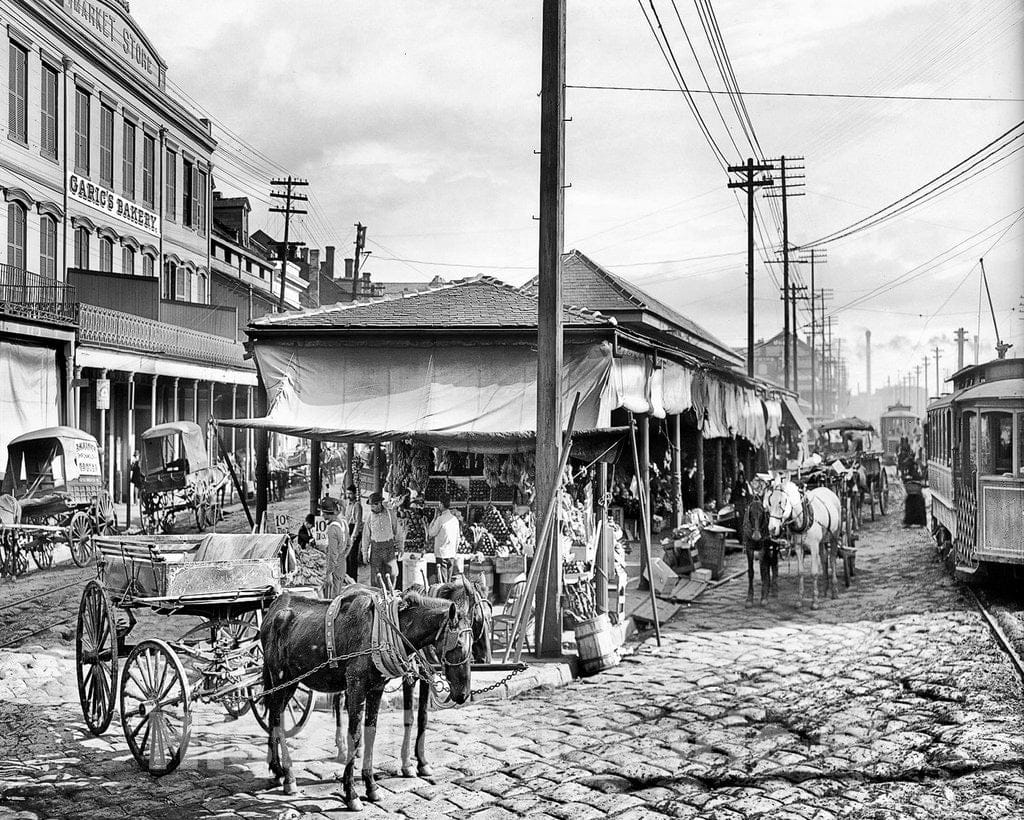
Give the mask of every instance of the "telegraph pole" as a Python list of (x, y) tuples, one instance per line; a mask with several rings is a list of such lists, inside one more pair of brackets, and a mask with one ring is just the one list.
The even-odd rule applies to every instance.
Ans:
[[(542, 16), (541, 128), (538, 299), (536, 486), (538, 506), (553, 497), (560, 480), (558, 471), (562, 426), (561, 380), (563, 345), (560, 264), (563, 245), (564, 213), (564, 147), (566, 0), (543, 0)], [(562, 618), (559, 602), (561, 591), (561, 564), (557, 543), (558, 527), (557, 505), (540, 576), (543, 581), (536, 594), (535, 638), (538, 655), (557, 656), (561, 654)]]
[(355, 249), (355, 253), (353, 261), (353, 274), (352, 295), (354, 300), (359, 294), (360, 270), (361, 263), (364, 253), (367, 227), (358, 222), (355, 224), (356, 230)]
[[(787, 157), (782, 156), (778, 161), (781, 178), (781, 193), (765, 195), (771, 197), (778, 197), (782, 199), (783, 240), (782, 246), (783, 256), (783, 295), (785, 315), (784, 326), (784, 379), (786, 389), (790, 388), (790, 302), (791, 292), (789, 284), (789, 253), (790, 247), (788, 237), (788, 198), (792, 196), (802, 196), (804, 193), (795, 193), (789, 190), (791, 180), (804, 178), (803, 174), (792, 174), (788, 172), (803, 170), (803, 165), (787, 165)], [(796, 335), (796, 313), (794, 300), (792, 304), (792, 325), (794, 338)], [(795, 373), (796, 365), (796, 344), (794, 339), (793, 348), (793, 368)], [(803, 161), (803, 157), (789, 157), (788, 162), (798, 163)], [(804, 184), (798, 182), (792, 187), (799, 187)], [(798, 381), (794, 377), (794, 385)]]
[(747, 192), (748, 230), (747, 313), (747, 375), (752, 377), (754, 373), (753, 351), (754, 343), (754, 192), (757, 187), (773, 186), (771, 177), (754, 178), (755, 173), (761, 173), (772, 170), (772, 164), (755, 164), (753, 159), (749, 158), (745, 165), (727, 167), (730, 173), (742, 173), (746, 177), (739, 181), (728, 182), (728, 188), (742, 188)]
[[(285, 200), (284, 207), (273, 206), (268, 208), (269, 212), (284, 213), (284, 235), (282, 259), (282, 267), (279, 306), (280, 311), (285, 311), (285, 289), (287, 270), (287, 262), (290, 257), (289, 234), (291, 216), (309, 213), (308, 211), (292, 207), (293, 201), (303, 202), (308, 201), (308, 197), (304, 194), (292, 192), (294, 187), (309, 186), (308, 180), (295, 178), (290, 175), (284, 179), (271, 179), (271, 186), (285, 186), (285, 192), (271, 191), (269, 196)], [(305, 244), (296, 242), (296, 245)]]
[(956, 330), (957, 358), (957, 371), (963, 369), (964, 365), (964, 347), (967, 342), (967, 332), (965, 328), (961, 327)]
[(935, 356), (934, 360), (935, 364), (936, 392), (936, 396), (940, 396), (942, 391), (940, 382), (939, 373), (940, 350), (937, 345), (934, 350)]
[(817, 388), (816, 367), (816, 303), (815, 278), (815, 262), (822, 264), (827, 263), (826, 249), (810, 248), (807, 256), (799, 261), (810, 263), (810, 295), (811, 317), (811, 331), (810, 335), (811, 343), (811, 401), (812, 415), (816, 413), (817, 402), (816, 397)]

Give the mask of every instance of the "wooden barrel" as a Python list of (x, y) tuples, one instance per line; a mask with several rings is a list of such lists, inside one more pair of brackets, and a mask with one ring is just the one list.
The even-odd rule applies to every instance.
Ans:
[(602, 613), (596, 617), (579, 622), (575, 628), (575, 634), (580, 662), (580, 670), (582, 675), (591, 675), (617, 665), (620, 661), (610, 623), (606, 614)]

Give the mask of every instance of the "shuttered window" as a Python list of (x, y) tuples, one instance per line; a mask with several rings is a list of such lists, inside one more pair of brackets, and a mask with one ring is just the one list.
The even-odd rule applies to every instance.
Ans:
[(56, 279), (57, 247), (57, 226), (56, 219), (52, 216), (45, 214), (40, 217), (40, 275), (45, 278)]
[(113, 188), (114, 158), (114, 110), (105, 104), (100, 106), (100, 182), (109, 188)]
[(86, 91), (80, 88), (76, 88), (75, 139), (75, 168), (76, 172), (86, 175), (90, 173), (90, 111), (91, 95)]
[(143, 254), (142, 259), (142, 276), (151, 278), (154, 277), (154, 261), (153, 257), (147, 254)]
[(166, 153), (165, 167), (164, 171), (165, 177), (165, 214), (166, 218), (172, 221), (176, 219), (177, 207), (177, 154), (169, 149)]
[(113, 266), (113, 241), (106, 237), (101, 237), (99, 244), (99, 270), (106, 272), (112, 272)]
[(123, 191), (125, 196), (134, 199), (135, 195), (136, 149), (136, 127), (132, 122), (124, 121), (123, 167)]
[(165, 299), (173, 299), (174, 291), (174, 282), (177, 265), (171, 261), (165, 261), (163, 268), (163, 273), (161, 285), (161, 296)]
[(196, 216), (195, 227), (200, 235), (205, 235), (206, 231), (206, 200), (207, 178), (206, 172), (197, 169), (196, 179), (197, 183), (195, 187), (194, 196), (196, 204)]
[(26, 222), (26, 210), (19, 202), (11, 202), (8, 206), (8, 232), (7, 265), (25, 270)]
[(79, 226), (75, 232), (75, 267), (86, 271), (89, 267), (89, 248), (90, 238), (88, 230), (84, 227)]
[(28, 59), (27, 50), (12, 42), (10, 46), (9, 59), (9, 137), (17, 142), (27, 143), (27, 63)]
[(58, 73), (52, 68), (44, 63), (41, 74), (41, 107), (40, 132), (41, 154), (53, 159), (57, 159), (57, 103)]
[(122, 254), (122, 272), (126, 275), (134, 275), (135, 269), (135, 252), (132, 247), (124, 246)]
[(155, 140), (153, 136), (144, 133), (143, 140), (143, 177), (142, 196), (144, 204), (153, 208), (155, 197)]
[(188, 227), (193, 227), (195, 217), (193, 197), (194, 183), (194, 166), (189, 160), (183, 160), (183, 187), (182, 224)]

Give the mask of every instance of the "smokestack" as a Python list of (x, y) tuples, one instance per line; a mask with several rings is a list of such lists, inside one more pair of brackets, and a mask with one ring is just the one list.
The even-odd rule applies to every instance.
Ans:
[(871, 358), (871, 332), (869, 329), (865, 331), (866, 345), (866, 391), (869, 396), (872, 392)]
[(347, 258), (344, 260), (345, 264), (345, 269), (344, 278), (347, 280), (351, 280), (353, 277), (354, 258)]
[(973, 336), (974, 359), (974, 363), (976, 366), (979, 362), (979, 344), (980, 340), (978, 335)]
[(326, 256), (323, 266), (323, 272), (327, 279), (333, 280), (334, 276), (335, 247), (329, 245), (325, 247)]

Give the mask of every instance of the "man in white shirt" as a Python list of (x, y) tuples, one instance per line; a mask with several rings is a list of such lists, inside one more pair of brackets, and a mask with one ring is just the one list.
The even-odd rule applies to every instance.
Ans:
[(382, 494), (374, 493), (369, 500), (371, 510), (364, 525), (363, 554), (370, 566), (370, 582), (372, 586), (381, 587), (381, 578), (386, 576), (393, 587), (396, 583), (398, 574), (397, 557), (398, 529), (397, 515), (394, 508), (384, 508)]
[(459, 518), (450, 509), (450, 497), (442, 496), (440, 500), (441, 510), (427, 528), (427, 534), (433, 541), (437, 575), (439, 583), (444, 583), (450, 580), (459, 543), (461, 530)]

